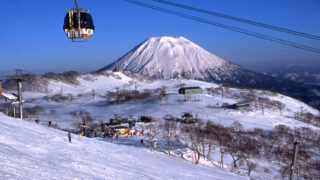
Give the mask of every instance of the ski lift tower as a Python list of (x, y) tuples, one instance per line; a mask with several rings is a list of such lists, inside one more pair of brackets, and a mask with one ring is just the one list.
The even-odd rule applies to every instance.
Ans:
[(22, 119), (23, 119), (23, 106), (22, 102), (23, 104), (22, 95), (22, 82), (23, 80), (22, 75), (22, 71), (21, 69), (17, 69), (16, 71), (16, 75), (12, 76), (8, 76), (9, 79), (13, 79), (17, 81), (18, 98), (19, 108), (19, 118)]

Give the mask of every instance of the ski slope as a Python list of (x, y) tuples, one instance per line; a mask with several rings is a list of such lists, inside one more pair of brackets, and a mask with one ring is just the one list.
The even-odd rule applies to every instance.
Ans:
[(57, 179), (136, 179), (179, 179), (183, 180), (190, 179), (212, 179), (216, 180), (231, 179), (237, 180), (244, 179), (248, 177), (236, 175), (216, 166), (195, 165), (178, 157), (170, 156), (163, 153), (155, 152), (151, 152), (146, 148), (120, 145), (88, 138), (82, 137), (81, 142), (76, 135), (72, 135), (72, 145), (67, 141), (67, 133), (33, 123), (16, 119), (10, 118), (0, 113), (0, 179), (48, 179), (52, 180)]

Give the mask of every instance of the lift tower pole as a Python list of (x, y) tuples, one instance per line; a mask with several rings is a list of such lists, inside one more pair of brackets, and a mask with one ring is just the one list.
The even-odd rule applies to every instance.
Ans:
[(18, 79), (17, 81), (18, 85), (18, 91), (19, 95), (18, 93), (19, 107), (20, 119), (23, 119), (23, 113), (22, 98), (22, 79)]
[(22, 75), (22, 71), (21, 69), (17, 69), (16, 71), (16, 75), (15, 76), (11, 76), (8, 78), (16, 80), (17, 82), (18, 97), (19, 109), (19, 118), (22, 119), (23, 119), (23, 107), (22, 102), (23, 104), (22, 95), (22, 82), (23, 80)]
[(298, 142), (296, 139), (294, 142), (294, 149), (292, 159), (292, 163), (290, 167), (290, 180), (291, 180), (293, 179), (295, 166), (297, 156), (298, 150)]
[(77, 1), (78, 0), (75, 0), (76, 9), (80, 9), (79, 8)]

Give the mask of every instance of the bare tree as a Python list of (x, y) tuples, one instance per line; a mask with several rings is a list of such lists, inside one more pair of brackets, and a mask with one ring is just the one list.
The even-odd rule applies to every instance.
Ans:
[(220, 86), (216, 88), (216, 90), (221, 92), (221, 97), (224, 97), (224, 87), (220, 85), (218, 85)]
[(280, 115), (282, 115), (282, 111), (285, 107), (285, 104), (281, 103), (283, 102), (276, 101), (275, 104), (278, 109), (279, 109)]
[(259, 155), (260, 152), (258, 148), (254, 142), (253, 143), (250, 139), (246, 139), (241, 143), (242, 147), (240, 148), (241, 152), (241, 156), (243, 156), (243, 159), (246, 163), (248, 170), (248, 176), (250, 176), (251, 172), (256, 168), (256, 164), (251, 161), (251, 158), (255, 156)]
[(230, 141), (231, 140), (231, 136), (227, 129), (225, 128), (221, 125), (217, 125), (215, 128), (215, 140), (217, 143), (219, 147), (220, 155), (220, 163), (222, 168), (224, 165), (224, 156), (227, 151), (227, 145)]
[(93, 129), (93, 123), (94, 119), (92, 118), (90, 113), (88, 111), (82, 110), (79, 113), (80, 118), (81, 116), (82, 123), (81, 127), (84, 132), (85, 137), (86, 136), (90, 136), (89, 132), (88, 131), (89, 129)]
[(201, 131), (202, 131), (200, 126), (195, 124), (191, 124), (193, 125), (189, 125), (190, 130), (189, 128), (188, 138), (190, 142), (190, 148), (193, 152), (194, 154), (194, 158), (195, 164), (198, 164), (200, 159), (201, 149), (202, 149), (201, 144)]
[[(208, 148), (206, 158), (208, 160), (210, 160), (210, 156), (211, 152), (215, 147), (214, 146), (214, 138), (215, 140), (214, 127), (215, 126), (211, 121), (207, 121), (206, 124), (206, 126), (204, 128), (205, 137), (206, 143)], [(205, 155), (204, 153), (203, 155)]]
[(207, 92), (208, 95), (212, 95), (211, 94), (213, 87), (209, 87), (211, 88), (205, 88)]
[(232, 131), (236, 132), (240, 132), (244, 130), (244, 128), (242, 124), (238, 121), (234, 121), (231, 125), (230, 127), (232, 130)]
[(239, 167), (237, 165), (237, 162), (242, 160), (243, 158), (243, 157), (240, 150), (239, 149), (241, 140), (240, 142), (240, 140), (237, 136), (236, 132), (235, 134), (232, 134), (232, 136), (231, 140), (227, 145), (226, 151), (229, 153), (233, 161), (233, 167), (235, 168)]
[(237, 165), (237, 162), (242, 160), (244, 158), (242, 154), (240, 149), (241, 145), (241, 138), (243, 130), (243, 125), (237, 121), (234, 121), (230, 127), (231, 138), (229, 143), (227, 143), (226, 150), (230, 155), (233, 161), (233, 167), (235, 168), (239, 167)]
[(154, 121), (156, 122), (151, 122), (149, 123), (145, 126), (146, 134), (148, 138), (150, 151), (154, 150), (153, 149), (152, 143), (153, 143), (154, 138), (155, 138), (160, 134), (162, 127), (162, 123), (158, 121)]
[(256, 169), (257, 165), (257, 164), (247, 159), (246, 163), (247, 165), (248, 171), (247, 175), (250, 176), (252, 171)]
[(164, 139), (167, 143), (168, 147), (168, 154), (171, 155), (171, 148), (172, 142), (178, 139), (177, 126), (176, 121), (166, 121), (163, 126), (163, 129), (162, 134)]

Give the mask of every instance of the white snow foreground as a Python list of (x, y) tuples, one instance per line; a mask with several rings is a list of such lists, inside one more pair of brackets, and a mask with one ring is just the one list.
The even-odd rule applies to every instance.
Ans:
[(190, 179), (248, 179), (245, 177), (239, 176), (226, 171), (218, 167), (211, 167), (200, 165), (195, 165), (179, 158), (155, 152), (150, 152), (146, 149), (135, 147), (114, 144), (84, 137), (80, 140), (76, 135), (72, 135), (72, 145), (68, 141), (66, 132), (61, 131), (32, 123), (8, 117), (0, 113), (0, 179), (85, 179), (181, 179), (185, 180)]

